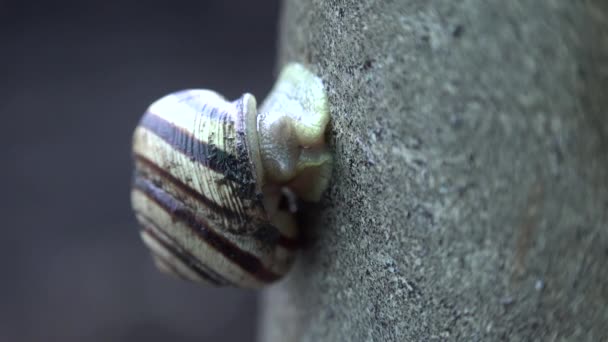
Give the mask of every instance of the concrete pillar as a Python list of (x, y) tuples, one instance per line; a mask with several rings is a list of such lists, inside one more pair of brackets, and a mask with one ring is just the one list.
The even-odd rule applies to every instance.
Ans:
[(608, 339), (608, 2), (604, 0), (572, 1), (477, 0), (319, 1), (286, 0), (282, 12), (279, 65), (294, 60), (308, 65), (324, 79), (330, 96), (332, 117), (330, 141), (336, 160), (332, 184), (320, 206), (306, 208), (303, 219), (307, 245), (287, 279), (264, 293), (260, 341), (314, 341), (559, 340), (596, 341)]

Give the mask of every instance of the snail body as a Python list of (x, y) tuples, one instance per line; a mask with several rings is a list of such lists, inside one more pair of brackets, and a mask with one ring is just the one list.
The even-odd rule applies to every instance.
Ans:
[(307, 201), (318, 201), (327, 186), (331, 169), (331, 156), (325, 147), (324, 136), (329, 117), (327, 101), (321, 80), (299, 64), (290, 64), (285, 68), (259, 113), (255, 97), (247, 93), (234, 101), (228, 101), (214, 91), (197, 89), (187, 90), (168, 95), (151, 104), (134, 132), (133, 143), (134, 172), (131, 200), (136, 217), (141, 226), (140, 235), (151, 251), (157, 266), (162, 270), (185, 279), (220, 286), (259, 287), (279, 279), (291, 268), (297, 249), (297, 225), (291, 213), (279, 206), (283, 194), (288, 193)]

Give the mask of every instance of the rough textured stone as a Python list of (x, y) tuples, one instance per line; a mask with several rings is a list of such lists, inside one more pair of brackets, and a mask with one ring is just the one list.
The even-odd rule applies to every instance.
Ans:
[(320, 206), (305, 209), (319, 217), (305, 219), (304, 230), (309, 242), (288, 279), (265, 292), (261, 337), (265, 341), (546, 340), (598, 341), (608, 339), (608, 190), (608, 1), (504, 1), (500, 0), (318, 1), (286, 0), (281, 26), (280, 64), (300, 60), (325, 79), (331, 102), (332, 119), (330, 141), (336, 157), (333, 183)]

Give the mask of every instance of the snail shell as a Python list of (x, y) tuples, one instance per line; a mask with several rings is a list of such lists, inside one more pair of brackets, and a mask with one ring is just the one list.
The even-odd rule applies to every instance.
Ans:
[(133, 155), (135, 166), (131, 196), (132, 205), (141, 229), (140, 234), (145, 244), (151, 249), (155, 262), (161, 270), (188, 280), (220, 286), (259, 287), (277, 280), (289, 270), (297, 250), (297, 226), (292, 214), (278, 205), (285, 193), (310, 201), (318, 201), (328, 184), (332, 159), (325, 146), (324, 135), (329, 118), (326, 97), (321, 80), (299, 64), (290, 64), (284, 69), (258, 115), (255, 96), (247, 94), (231, 102), (210, 90), (186, 90), (165, 96), (151, 105), (135, 130), (133, 140)]

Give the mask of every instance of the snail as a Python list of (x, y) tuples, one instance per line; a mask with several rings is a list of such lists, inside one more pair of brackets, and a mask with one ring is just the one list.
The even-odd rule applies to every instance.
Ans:
[(255, 96), (246, 93), (233, 102), (212, 91), (200, 89), (183, 90), (163, 97), (152, 104), (144, 114), (133, 134), (133, 150), (134, 168), (131, 196), (131, 203), (140, 228), (140, 235), (160, 270), (187, 280), (218, 286), (257, 288), (276, 281), (288, 272), (294, 260), (298, 245), (298, 229), (292, 211), (283, 204), (297, 198), (307, 201), (319, 201), (329, 182), (333, 158), (326, 147), (324, 137), (329, 118), (328, 101), (321, 79), (300, 64), (292, 63), (284, 68), (258, 113)]

